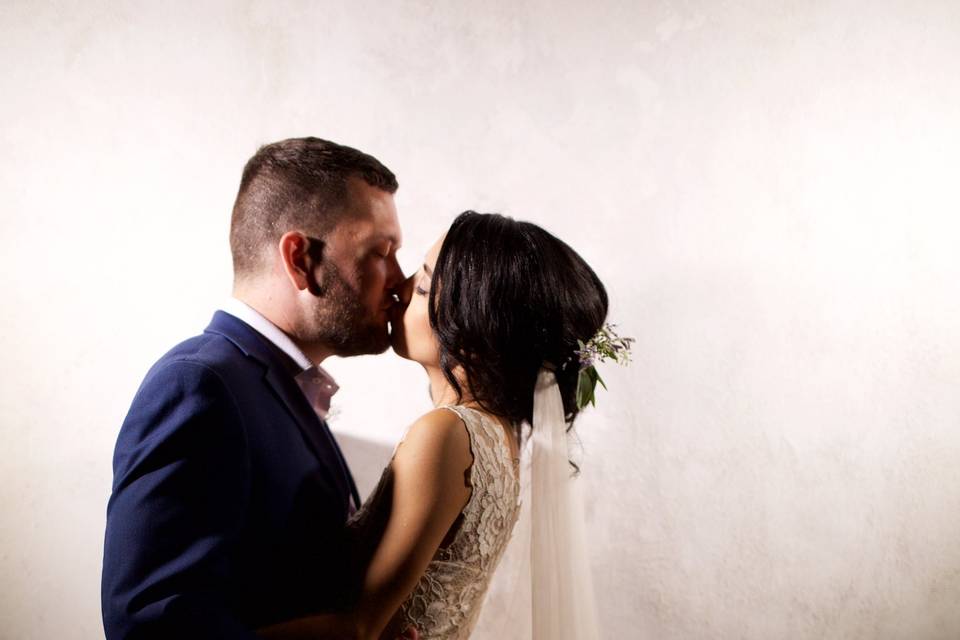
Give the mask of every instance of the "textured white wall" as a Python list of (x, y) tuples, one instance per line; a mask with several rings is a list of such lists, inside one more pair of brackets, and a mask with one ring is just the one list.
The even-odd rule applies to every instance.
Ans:
[[(612, 318), (638, 339), (632, 368), (603, 371), (611, 390), (581, 422), (597, 585), (609, 638), (960, 638), (960, 190), (960, 4), (951, 0), (915, 2), (328, 2), (5, 2), (0, 7), (0, 289), (4, 303), (0, 320), (0, 638), (94, 638), (101, 635), (98, 594), (102, 534), (114, 437), (135, 389), (150, 363), (176, 341), (201, 330), (218, 301), (229, 293), (228, 215), (242, 164), (260, 143), (310, 133), (356, 145), (381, 157), (398, 173), (408, 269), (460, 209), (497, 210), (541, 223), (573, 244), (595, 266), (612, 294)], [(338, 398), (338, 429), (366, 440), (390, 441), (427, 405), (418, 368), (387, 356), (330, 363), (344, 390)]]

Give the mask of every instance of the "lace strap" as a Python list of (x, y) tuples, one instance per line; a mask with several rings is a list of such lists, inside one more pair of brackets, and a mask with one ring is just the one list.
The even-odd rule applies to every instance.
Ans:
[(457, 415), (464, 424), (468, 434), (470, 450), (472, 461), (469, 474), (471, 486), (475, 484), (473, 479), (474, 469), (477, 461), (478, 449), (477, 434), (479, 418), (475, 413), (467, 408), (460, 405), (442, 405), (436, 408), (446, 409), (451, 411)]
[(471, 452), (475, 467), (479, 456), (484, 458), (495, 457), (500, 454), (499, 447), (506, 446), (498, 425), (493, 425), (491, 420), (487, 419), (479, 412), (474, 409), (460, 405), (442, 405), (438, 408), (447, 409), (457, 414), (464, 423), (469, 436)]

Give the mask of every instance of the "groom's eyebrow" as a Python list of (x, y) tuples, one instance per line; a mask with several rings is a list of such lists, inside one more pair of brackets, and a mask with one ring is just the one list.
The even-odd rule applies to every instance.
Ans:
[(373, 242), (389, 242), (395, 249), (399, 249), (402, 244), (401, 240), (398, 236), (391, 234), (379, 234), (374, 237)]

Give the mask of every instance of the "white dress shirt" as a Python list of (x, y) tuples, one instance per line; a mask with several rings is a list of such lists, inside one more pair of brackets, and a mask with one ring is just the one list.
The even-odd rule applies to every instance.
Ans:
[(302, 370), (294, 379), (321, 420), (327, 419), (332, 396), (338, 391), (339, 387), (335, 381), (324, 369), (312, 363), (292, 339), (261, 314), (245, 303), (235, 298), (230, 298), (222, 307), (223, 311), (243, 321), (263, 336), (292, 359)]

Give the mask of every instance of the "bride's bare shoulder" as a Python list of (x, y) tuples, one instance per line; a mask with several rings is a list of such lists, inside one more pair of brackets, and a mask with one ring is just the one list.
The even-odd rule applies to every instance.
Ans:
[(438, 408), (430, 411), (419, 418), (411, 425), (396, 452), (396, 458), (414, 458), (421, 463), (440, 459), (457, 467), (462, 463), (470, 464), (472, 457), (470, 453), (470, 440), (463, 421), (456, 412), (442, 408)]

